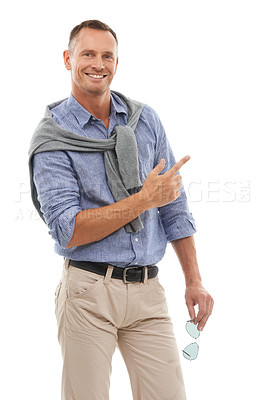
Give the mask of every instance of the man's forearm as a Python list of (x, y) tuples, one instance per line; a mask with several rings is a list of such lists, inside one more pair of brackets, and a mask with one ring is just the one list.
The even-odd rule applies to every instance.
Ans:
[(104, 238), (122, 227), (133, 220), (143, 212), (151, 208), (160, 207), (169, 203), (177, 198), (180, 194), (179, 190), (181, 186), (181, 176), (177, 173), (182, 166), (188, 161), (189, 157), (187, 155), (174, 165), (170, 170), (163, 174), (159, 175), (163, 169), (165, 164), (165, 160), (161, 159), (159, 164), (157, 164), (153, 170), (149, 172), (143, 185), (139, 192), (113, 204), (103, 207), (81, 211), (76, 217), (74, 231), (73, 235), (67, 247), (68, 248), (82, 245), (98, 241)]
[[(212, 298), (205, 288), (203, 287), (197, 261), (194, 237), (190, 235), (190, 237), (172, 241), (171, 243), (178, 257), (184, 273), (186, 284), (185, 298), (190, 317), (191, 320), (195, 320), (195, 324), (197, 324), (198, 331), (202, 331), (208, 319), (212, 312), (214, 302)], [(193, 308), (198, 305), (198, 312), (196, 315), (195, 308)]]
[(188, 237), (171, 241), (171, 243), (177, 255), (179, 260), (185, 277), (186, 285), (191, 284), (197, 282), (201, 282), (201, 278), (198, 266), (194, 238), (193, 236)]
[(134, 219), (149, 208), (148, 204), (142, 196), (138, 193), (130, 196), (113, 204), (107, 206), (91, 209), (83, 210), (76, 216), (74, 232), (72, 237), (67, 247), (69, 248), (86, 244), (101, 240), (122, 227)]

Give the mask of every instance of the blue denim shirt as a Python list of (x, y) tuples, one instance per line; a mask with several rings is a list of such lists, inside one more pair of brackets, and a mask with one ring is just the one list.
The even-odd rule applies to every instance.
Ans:
[[(45, 221), (49, 228), (49, 233), (55, 241), (55, 253), (71, 259), (109, 263), (122, 267), (126, 266), (156, 264), (163, 258), (168, 242), (193, 235), (196, 231), (195, 223), (192, 215), (189, 211), (186, 195), (183, 186), (181, 190), (181, 195), (174, 201), (162, 207), (147, 210), (141, 216), (144, 227), (137, 233), (126, 233), (124, 226), (101, 240), (89, 244), (65, 249), (73, 234), (76, 216), (81, 210), (101, 207), (115, 203), (107, 182), (102, 152), (89, 153), (83, 153), (71, 151), (53, 151), (34, 154), (33, 165), (33, 176)], [(115, 126), (126, 124), (128, 116), (127, 107), (117, 95), (111, 92), (111, 108), (108, 131), (102, 121), (91, 114), (80, 105), (72, 95), (51, 110), (53, 118), (60, 126), (77, 134), (97, 139), (107, 139)], [(150, 107), (146, 105), (143, 110), (135, 131), (138, 151), (140, 180), (143, 184), (148, 174), (158, 163), (162, 157), (166, 161), (163, 173), (170, 169), (176, 161), (157, 113)]]

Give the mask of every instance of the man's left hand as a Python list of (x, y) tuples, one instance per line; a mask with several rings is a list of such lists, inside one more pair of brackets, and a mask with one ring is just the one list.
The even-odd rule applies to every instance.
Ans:
[[(213, 299), (207, 291), (202, 285), (200, 281), (196, 283), (192, 283), (187, 285), (185, 294), (185, 298), (191, 320), (195, 320), (195, 324), (199, 323), (198, 324), (197, 330), (202, 331), (206, 324), (208, 319), (212, 312), (214, 301)], [(198, 305), (199, 311), (196, 317), (194, 306)]]

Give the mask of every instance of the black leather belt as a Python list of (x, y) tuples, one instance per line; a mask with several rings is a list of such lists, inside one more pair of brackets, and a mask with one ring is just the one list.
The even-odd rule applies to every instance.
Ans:
[[(136, 265), (131, 267), (120, 267), (114, 266), (111, 278), (120, 279), (125, 283), (136, 282), (143, 282), (145, 275), (145, 270), (144, 266), (140, 266)], [(107, 263), (103, 263), (84, 261), (69, 260), (69, 265), (79, 268), (105, 276), (109, 264)], [(159, 269), (156, 265), (148, 265), (147, 276), (148, 274), (148, 279), (155, 277), (158, 273)]]

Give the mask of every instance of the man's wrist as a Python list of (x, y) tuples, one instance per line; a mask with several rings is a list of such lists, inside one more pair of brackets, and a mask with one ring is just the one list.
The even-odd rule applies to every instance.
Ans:
[(201, 277), (197, 277), (199, 278), (185, 278), (185, 282), (186, 286), (202, 286), (202, 281)]
[(147, 198), (142, 192), (141, 190), (133, 195), (135, 197), (134, 201), (136, 202), (136, 207), (141, 213), (148, 210), (148, 209), (152, 208), (150, 204), (150, 203)]

